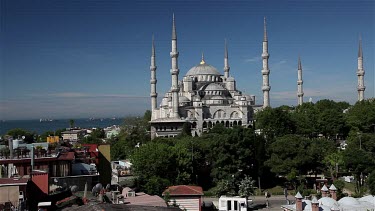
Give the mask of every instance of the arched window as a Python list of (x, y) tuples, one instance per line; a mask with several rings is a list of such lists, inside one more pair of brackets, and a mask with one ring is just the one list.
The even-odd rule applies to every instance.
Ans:
[(205, 120), (203, 123), (203, 128), (207, 128), (207, 122)]
[(192, 127), (192, 128), (196, 128), (197, 123), (195, 122), (193, 122)]

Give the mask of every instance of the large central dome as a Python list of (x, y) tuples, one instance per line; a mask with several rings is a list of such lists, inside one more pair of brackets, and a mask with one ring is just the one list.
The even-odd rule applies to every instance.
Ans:
[(221, 76), (220, 72), (214, 67), (206, 63), (202, 57), (202, 61), (197, 65), (191, 68), (186, 74), (186, 76), (207, 75), (210, 75)]

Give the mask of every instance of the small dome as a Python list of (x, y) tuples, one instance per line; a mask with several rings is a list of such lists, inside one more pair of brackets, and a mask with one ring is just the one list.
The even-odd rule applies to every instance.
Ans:
[(231, 82), (236, 80), (232, 77), (228, 77), (226, 80)]
[(161, 102), (161, 106), (167, 106), (168, 104), (168, 98), (163, 98)]
[(212, 75), (221, 76), (221, 75), (216, 68), (208, 64), (202, 59), (201, 63), (191, 68), (186, 74), (186, 76), (204, 75)]
[(252, 97), (249, 95), (245, 95), (247, 94), (243, 95), (246, 99), (246, 101), (252, 101)]
[(355, 198), (351, 197), (344, 197), (342, 198), (337, 202), (341, 205), (356, 205), (360, 204)]
[(328, 207), (332, 207), (334, 205), (338, 206), (339, 205), (336, 200), (333, 199), (329, 197), (322, 197), (322, 198), (318, 200), (321, 205), (324, 205)]

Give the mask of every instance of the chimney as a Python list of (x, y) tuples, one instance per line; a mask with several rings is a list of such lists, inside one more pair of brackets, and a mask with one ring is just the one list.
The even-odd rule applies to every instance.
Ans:
[(10, 151), (10, 159), (13, 159), (13, 138), (10, 137), (8, 140), (8, 147)]
[(299, 192), (295, 195), (296, 201), (296, 211), (303, 211), (302, 200), (303, 197), (302, 196)]
[(311, 202), (311, 207), (312, 205), (311, 211), (319, 211), (319, 202), (315, 196), (314, 196)]
[(321, 190), (322, 196), (323, 197), (328, 197), (328, 193), (329, 191), (327, 187), (325, 186), (327, 185), (324, 185)]
[(337, 188), (332, 184), (329, 189), (330, 190), (330, 194), (332, 199), (337, 200), (337, 195), (336, 194)]

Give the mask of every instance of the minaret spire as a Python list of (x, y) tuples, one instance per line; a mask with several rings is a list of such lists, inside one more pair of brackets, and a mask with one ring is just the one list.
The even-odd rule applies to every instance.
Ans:
[(266, 21), (266, 17), (264, 17), (264, 36), (263, 41), (268, 41), (267, 32)]
[(271, 106), (270, 105), (269, 92), (271, 88), (269, 84), (269, 77), (270, 71), (268, 65), (269, 54), (268, 53), (268, 41), (266, 25), (266, 19), (264, 16), (264, 30), (263, 49), (262, 57), (263, 63), (263, 68), (261, 72), (262, 72), (263, 82), (262, 88), (263, 94), (263, 108)]
[(172, 40), (177, 40), (176, 26), (175, 23), (175, 16), (173, 12), (172, 28)]
[(157, 81), (156, 76), (156, 68), (157, 70), (156, 62), (155, 49), (154, 38), (154, 34), (152, 37), (152, 43), (151, 62), (150, 66), (151, 76), (150, 83), (151, 87), (151, 91), (150, 93), (151, 99), (151, 103), (152, 119), (154, 119), (154, 110), (156, 109), (157, 105), (157, 98), (156, 85)]
[(227, 41), (225, 38), (224, 54), (224, 78), (228, 78), (229, 76), (229, 71), (230, 69), (228, 61), (228, 50), (227, 45)]
[(300, 56), (298, 59), (298, 78), (297, 82), (298, 88), (297, 93), (298, 101), (298, 105), (302, 105), (303, 103), (303, 98), (304, 94), (303, 89), (302, 70), (302, 66)]
[(362, 40), (360, 36), (359, 41), (358, 58), (358, 71), (357, 69), (358, 84), (357, 88), (358, 94), (358, 101), (360, 101), (364, 100), (364, 92), (366, 88), (364, 85), (364, 78), (365, 72), (363, 66), (363, 59), (362, 44)]
[(170, 72), (172, 77), (172, 85), (171, 89), (172, 95), (172, 112), (170, 116), (175, 118), (179, 118), (178, 108), (179, 104), (179, 99), (178, 92), (179, 94), (178, 79), (179, 70), (178, 67), (178, 56), (179, 54), (177, 50), (177, 38), (175, 20), (174, 14), (173, 13), (172, 30), (171, 50), (170, 54), (171, 60), (171, 68)]

